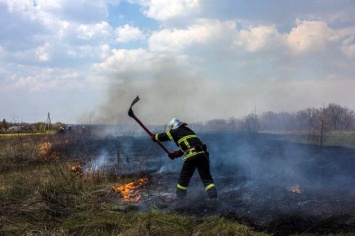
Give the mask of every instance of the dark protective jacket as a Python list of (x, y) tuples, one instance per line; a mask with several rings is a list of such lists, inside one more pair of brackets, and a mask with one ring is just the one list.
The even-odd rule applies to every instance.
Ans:
[(206, 145), (204, 145), (194, 132), (189, 128), (185, 125), (183, 125), (176, 129), (173, 129), (164, 133), (157, 134), (155, 135), (155, 139), (162, 142), (167, 141), (174, 141), (179, 148), (180, 153), (184, 155), (184, 160), (195, 157), (199, 154), (203, 154), (207, 149)]
[(178, 129), (173, 129), (164, 133), (156, 134), (154, 139), (162, 142), (167, 141), (174, 141), (179, 148), (180, 155), (184, 155), (184, 163), (180, 173), (180, 176), (178, 180), (177, 188), (176, 192), (178, 197), (181, 198), (185, 197), (189, 183), (194, 172), (197, 167), (201, 179), (210, 198), (217, 198), (217, 191), (210, 172), (209, 155), (206, 145), (204, 145), (194, 132), (184, 124), (177, 128)]

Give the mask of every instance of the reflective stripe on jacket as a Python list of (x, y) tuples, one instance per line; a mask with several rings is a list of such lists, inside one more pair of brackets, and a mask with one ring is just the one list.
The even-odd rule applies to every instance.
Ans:
[(176, 129), (173, 129), (164, 133), (156, 134), (155, 139), (162, 142), (167, 141), (174, 141), (181, 151), (184, 152), (184, 160), (203, 153), (205, 152), (200, 148), (196, 148), (198, 147), (202, 147), (203, 144), (196, 134), (189, 128), (186, 126), (181, 126)]

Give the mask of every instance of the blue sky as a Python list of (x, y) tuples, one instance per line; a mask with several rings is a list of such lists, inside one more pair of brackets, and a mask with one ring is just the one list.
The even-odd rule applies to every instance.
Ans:
[(239, 118), (249, 114), (256, 107), (258, 114), (265, 111), (290, 112), (310, 107), (320, 107), (329, 103), (336, 103), (355, 110), (355, 80), (354, 76), (355, 40), (355, 0), (300, 0), (296, 1), (272, 0), (222, 0), (218, 1), (206, 0), (99, 0), (95, 1), (43, 0), (0, 0), (0, 114), (0, 118), (15, 122), (30, 122), (45, 121), (49, 111), (53, 122), (59, 121), (67, 123), (89, 122), (100, 123), (124, 123), (131, 122), (127, 116), (127, 109), (137, 94), (142, 98), (135, 108), (137, 114), (151, 124), (165, 124), (174, 116), (189, 122), (234, 117)]

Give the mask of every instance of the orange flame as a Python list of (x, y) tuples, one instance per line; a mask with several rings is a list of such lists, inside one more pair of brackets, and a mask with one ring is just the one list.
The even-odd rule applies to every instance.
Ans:
[(288, 188), (288, 191), (290, 191), (294, 193), (301, 193), (302, 192), (299, 185), (297, 184)]
[(133, 202), (138, 202), (141, 198), (141, 196), (138, 190), (138, 189), (148, 183), (148, 178), (146, 177), (141, 178), (136, 182), (132, 182), (122, 185), (113, 187), (113, 191), (115, 192), (119, 192), (120, 193), (122, 197), (124, 202), (132, 203)]
[(42, 155), (44, 155), (48, 154), (51, 149), (52, 145), (52, 143), (48, 141), (45, 142), (41, 145), (39, 149), (39, 153)]
[(39, 147), (39, 154), (42, 156), (43, 160), (49, 161), (47, 160), (53, 160), (59, 158), (60, 155), (58, 151), (55, 151), (51, 148), (53, 147), (53, 143), (46, 141)]
[(83, 172), (80, 164), (76, 165), (75, 165), (71, 167), (71, 171), (74, 172), (78, 175), (82, 176), (83, 174)]

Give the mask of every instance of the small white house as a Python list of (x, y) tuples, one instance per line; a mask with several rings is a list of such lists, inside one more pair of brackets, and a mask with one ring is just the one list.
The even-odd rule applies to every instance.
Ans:
[(21, 131), (22, 130), (22, 126), (12, 126), (8, 128), (10, 129), (8, 130), (13, 131)]

